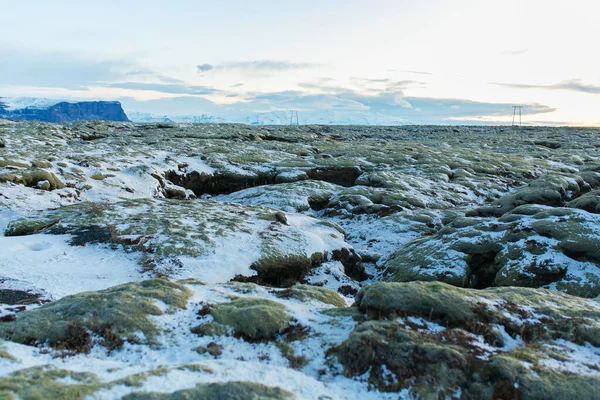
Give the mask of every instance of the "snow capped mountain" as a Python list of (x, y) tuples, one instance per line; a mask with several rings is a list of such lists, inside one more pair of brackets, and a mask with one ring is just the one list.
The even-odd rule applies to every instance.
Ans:
[(14, 111), (19, 109), (23, 109), (27, 108), (32, 109), (45, 109), (50, 107), (63, 101), (64, 100), (46, 99), (42, 98), (24, 97), (13, 98), (7, 97), (0, 97), (0, 108), (3, 108), (7, 111)]
[[(247, 116), (237, 117), (232, 117), (214, 116), (203, 114), (196, 116), (182, 116), (158, 115), (133, 111), (127, 113), (131, 121), (136, 122), (169, 122), (192, 123), (239, 123), (253, 125), (290, 125), (291, 122), (296, 122), (296, 117), (292, 119), (290, 111), (276, 111), (256, 113)], [(362, 112), (319, 111), (321, 112), (304, 112), (299, 113), (298, 118), (299, 123), (305, 125), (404, 125), (410, 123), (404, 119), (376, 114), (369, 114)]]
[(167, 122), (190, 123), (222, 123), (231, 122), (226, 119), (204, 114), (197, 116), (177, 116), (157, 115), (149, 113), (134, 112), (127, 112), (127, 114), (130, 120), (134, 122), (145, 123)]

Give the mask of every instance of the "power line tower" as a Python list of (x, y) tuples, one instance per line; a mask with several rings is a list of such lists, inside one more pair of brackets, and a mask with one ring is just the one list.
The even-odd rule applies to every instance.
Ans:
[(290, 113), (290, 126), (299, 126), (299, 115), (297, 110), (291, 110)]
[(517, 126), (517, 122), (516, 120), (518, 115), (518, 126), (521, 126), (522, 124), (522, 106), (513, 106), (512, 105), (513, 109), (512, 126), (515, 127)]

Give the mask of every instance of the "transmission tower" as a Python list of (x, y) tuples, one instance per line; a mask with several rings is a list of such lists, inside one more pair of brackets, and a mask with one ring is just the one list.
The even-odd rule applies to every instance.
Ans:
[(299, 124), (299, 115), (297, 110), (291, 110), (290, 113), (290, 126), (298, 126)]
[(517, 122), (516, 120), (518, 115), (518, 126), (521, 126), (522, 124), (522, 106), (513, 106), (512, 105), (513, 109), (512, 126), (517, 126)]

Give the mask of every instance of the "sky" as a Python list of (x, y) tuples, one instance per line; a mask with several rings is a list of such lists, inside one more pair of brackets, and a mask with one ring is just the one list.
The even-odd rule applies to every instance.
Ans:
[(56, 0), (0, 1), (0, 97), (39, 97), (72, 100), (121, 100), (127, 112), (135, 111), (166, 115), (212, 115), (235, 118), (253, 113), (298, 110), (301, 116), (313, 113), (332, 113), (336, 115), (363, 115), (419, 123), (511, 123), (513, 105), (523, 105), (523, 123), (541, 125), (600, 125), (600, 54), (598, 50), (600, 3), (594, 0), (502, 0), (321, 0), (285, 1), (117, 0)]

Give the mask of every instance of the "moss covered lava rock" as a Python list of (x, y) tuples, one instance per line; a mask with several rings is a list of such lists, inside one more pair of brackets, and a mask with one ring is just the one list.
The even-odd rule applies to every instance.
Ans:
[(275, 334), (280, 333), (290, 326), (292, 320), (290, 316), (286, 313), (285, 306), (277, 302), (270, 300), (258, 298), (242, 297), (238, 297), (227, 303), (220, 303), (211, 309), (211, 314), (216, 322), (232, 327), (236, 334), (251, 340), (267, 340), (272, 339)]

